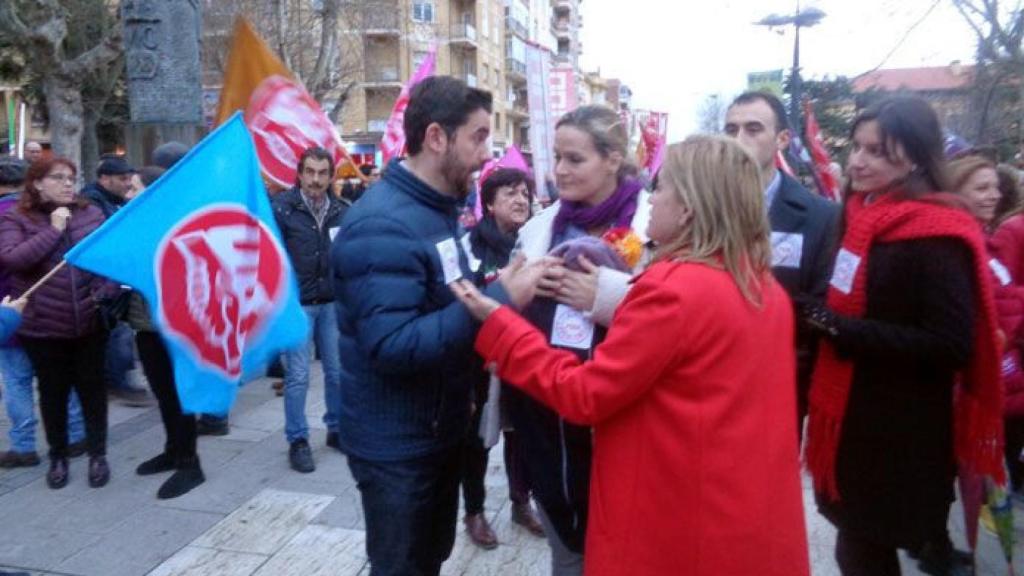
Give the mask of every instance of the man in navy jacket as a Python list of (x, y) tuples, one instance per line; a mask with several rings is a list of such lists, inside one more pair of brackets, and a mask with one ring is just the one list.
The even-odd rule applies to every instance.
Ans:
[(361, 494), (367, 534), (367, 550), (373, 576), (437, 575), (454, 544), (462, 442), (470, 416), (470, 389), (480, 365), (472, 346), (478, 326), (463, 305), (454, 298), (447, 285), (460, 278), (473, 278), (475, 262), (457, 218), (472, 174), (489, 158), (492, 96), (451, 77), (431, 77), (413, 88), (403, 122), (409, 158), (390, 162), (381, 179), (345, 216), (332, 249), (342, 368), (339, 439)]

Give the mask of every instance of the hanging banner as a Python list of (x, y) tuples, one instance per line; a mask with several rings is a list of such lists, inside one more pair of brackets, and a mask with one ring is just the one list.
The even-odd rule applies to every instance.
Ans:
[(553, 146), (554, 126), (556, 119), (550, 107), (550, 84), (548, 80), (551, 69), (551, 54), (548, 50), (529, 43), (526, 50), (527, 78), (527, 91), (530, 127), (529, 132), (535, 182), (535, 189), (539, 199), (547, 199), (548, 195), (546, 183), (548, 178), (553, 178), (553, 166), (551, 160)]
[(576, 108), (578, 104), (574, 71), (571, 67), (559, 66), (552, 69), (548, 77), (550, 90), (549, 97), (552, 115), (556, 123), (562, 116)]

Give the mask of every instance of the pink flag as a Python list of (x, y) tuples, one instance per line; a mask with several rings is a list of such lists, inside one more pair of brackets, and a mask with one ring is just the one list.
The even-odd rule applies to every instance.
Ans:
[[(529, 176), (531, 172), (528, 164), (517, 147), (513, 144), (506, 148), (506, 152), (500, 159), (488, 161), (481, 170), (478, 182), (478, 189), (482, 187), (487, 178), (494, 172), (499, 169), (513, 169), (522, 171)], [(482, 218), (482, 205), (481, 196), (478, 192), (474, 209), (475, 214), (478, 221)]]
[(432, 45), (428, 54), (410, 80), (403, 88), (398, 99), (395, 104), (388, 122), (380, 145), (385, 166), (393, 158), (403, 156), (405, 147), (405, 137), (403, 128), (404, 114), (409, 102), (409, 96), (411, 89), (424, 79), (434, 74), (436, 59), (436, 45)]

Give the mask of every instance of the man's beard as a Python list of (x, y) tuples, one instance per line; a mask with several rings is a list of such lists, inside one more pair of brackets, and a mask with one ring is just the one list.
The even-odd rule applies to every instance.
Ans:
[(469, 180), (475, 169), (471, 169), (458, 160), (452, 148), (448, 148), (445, 154), (444, 160), (441, 169), (442, 175), (457, 198), (462, 199), (466, 198), (469, 193)]

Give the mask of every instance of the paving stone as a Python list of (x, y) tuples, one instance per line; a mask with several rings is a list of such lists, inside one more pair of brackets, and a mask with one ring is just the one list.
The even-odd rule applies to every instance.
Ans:
[(310, 525), (301, 531), (265, 564), (253, 576), (354, 576), (360, 572), (367, 563), (365, 548), (365, 532), (357, 530), (350, 530), (319, 525)]
[(194, 542), (198, 546), (260, 554), (273, 554), (298, 533), (332, 501), (334, 497), (280, 491), (267, 489), (261, 492)]
[(267, 561), (267, 556), (262, 555), (205, 548), (194, 546), (187, 546), (149, 573), (148, 576), (251, 576), (261, 565)]
[(57, 567), (60, 571), (72, 573), (93, 574), (105, 576), (130, 576), (146, 573), (195, 539), (223, 519), (222, 515), (202, 512), (186, 511), (147, 506), (130, 515), (95, 544), (68, 558)]
[(322, 524), (332, 527), (359, 530), (365, 530), (364, 518), (362, 512), (360, 496), (358, 490), (353, 486), (340, 494), (318, 515), (313, 519), (313, 523)]
[(0, 542), (0, 565), (10, 565), (35, 570), (53, 571), (68, 558), (87, 548), (93, 546), (101, 539), (99, 535), (58, 528), (59, 524), (55, 524), (49, 527), (41, 527), (22, 525), (6, 532)]

